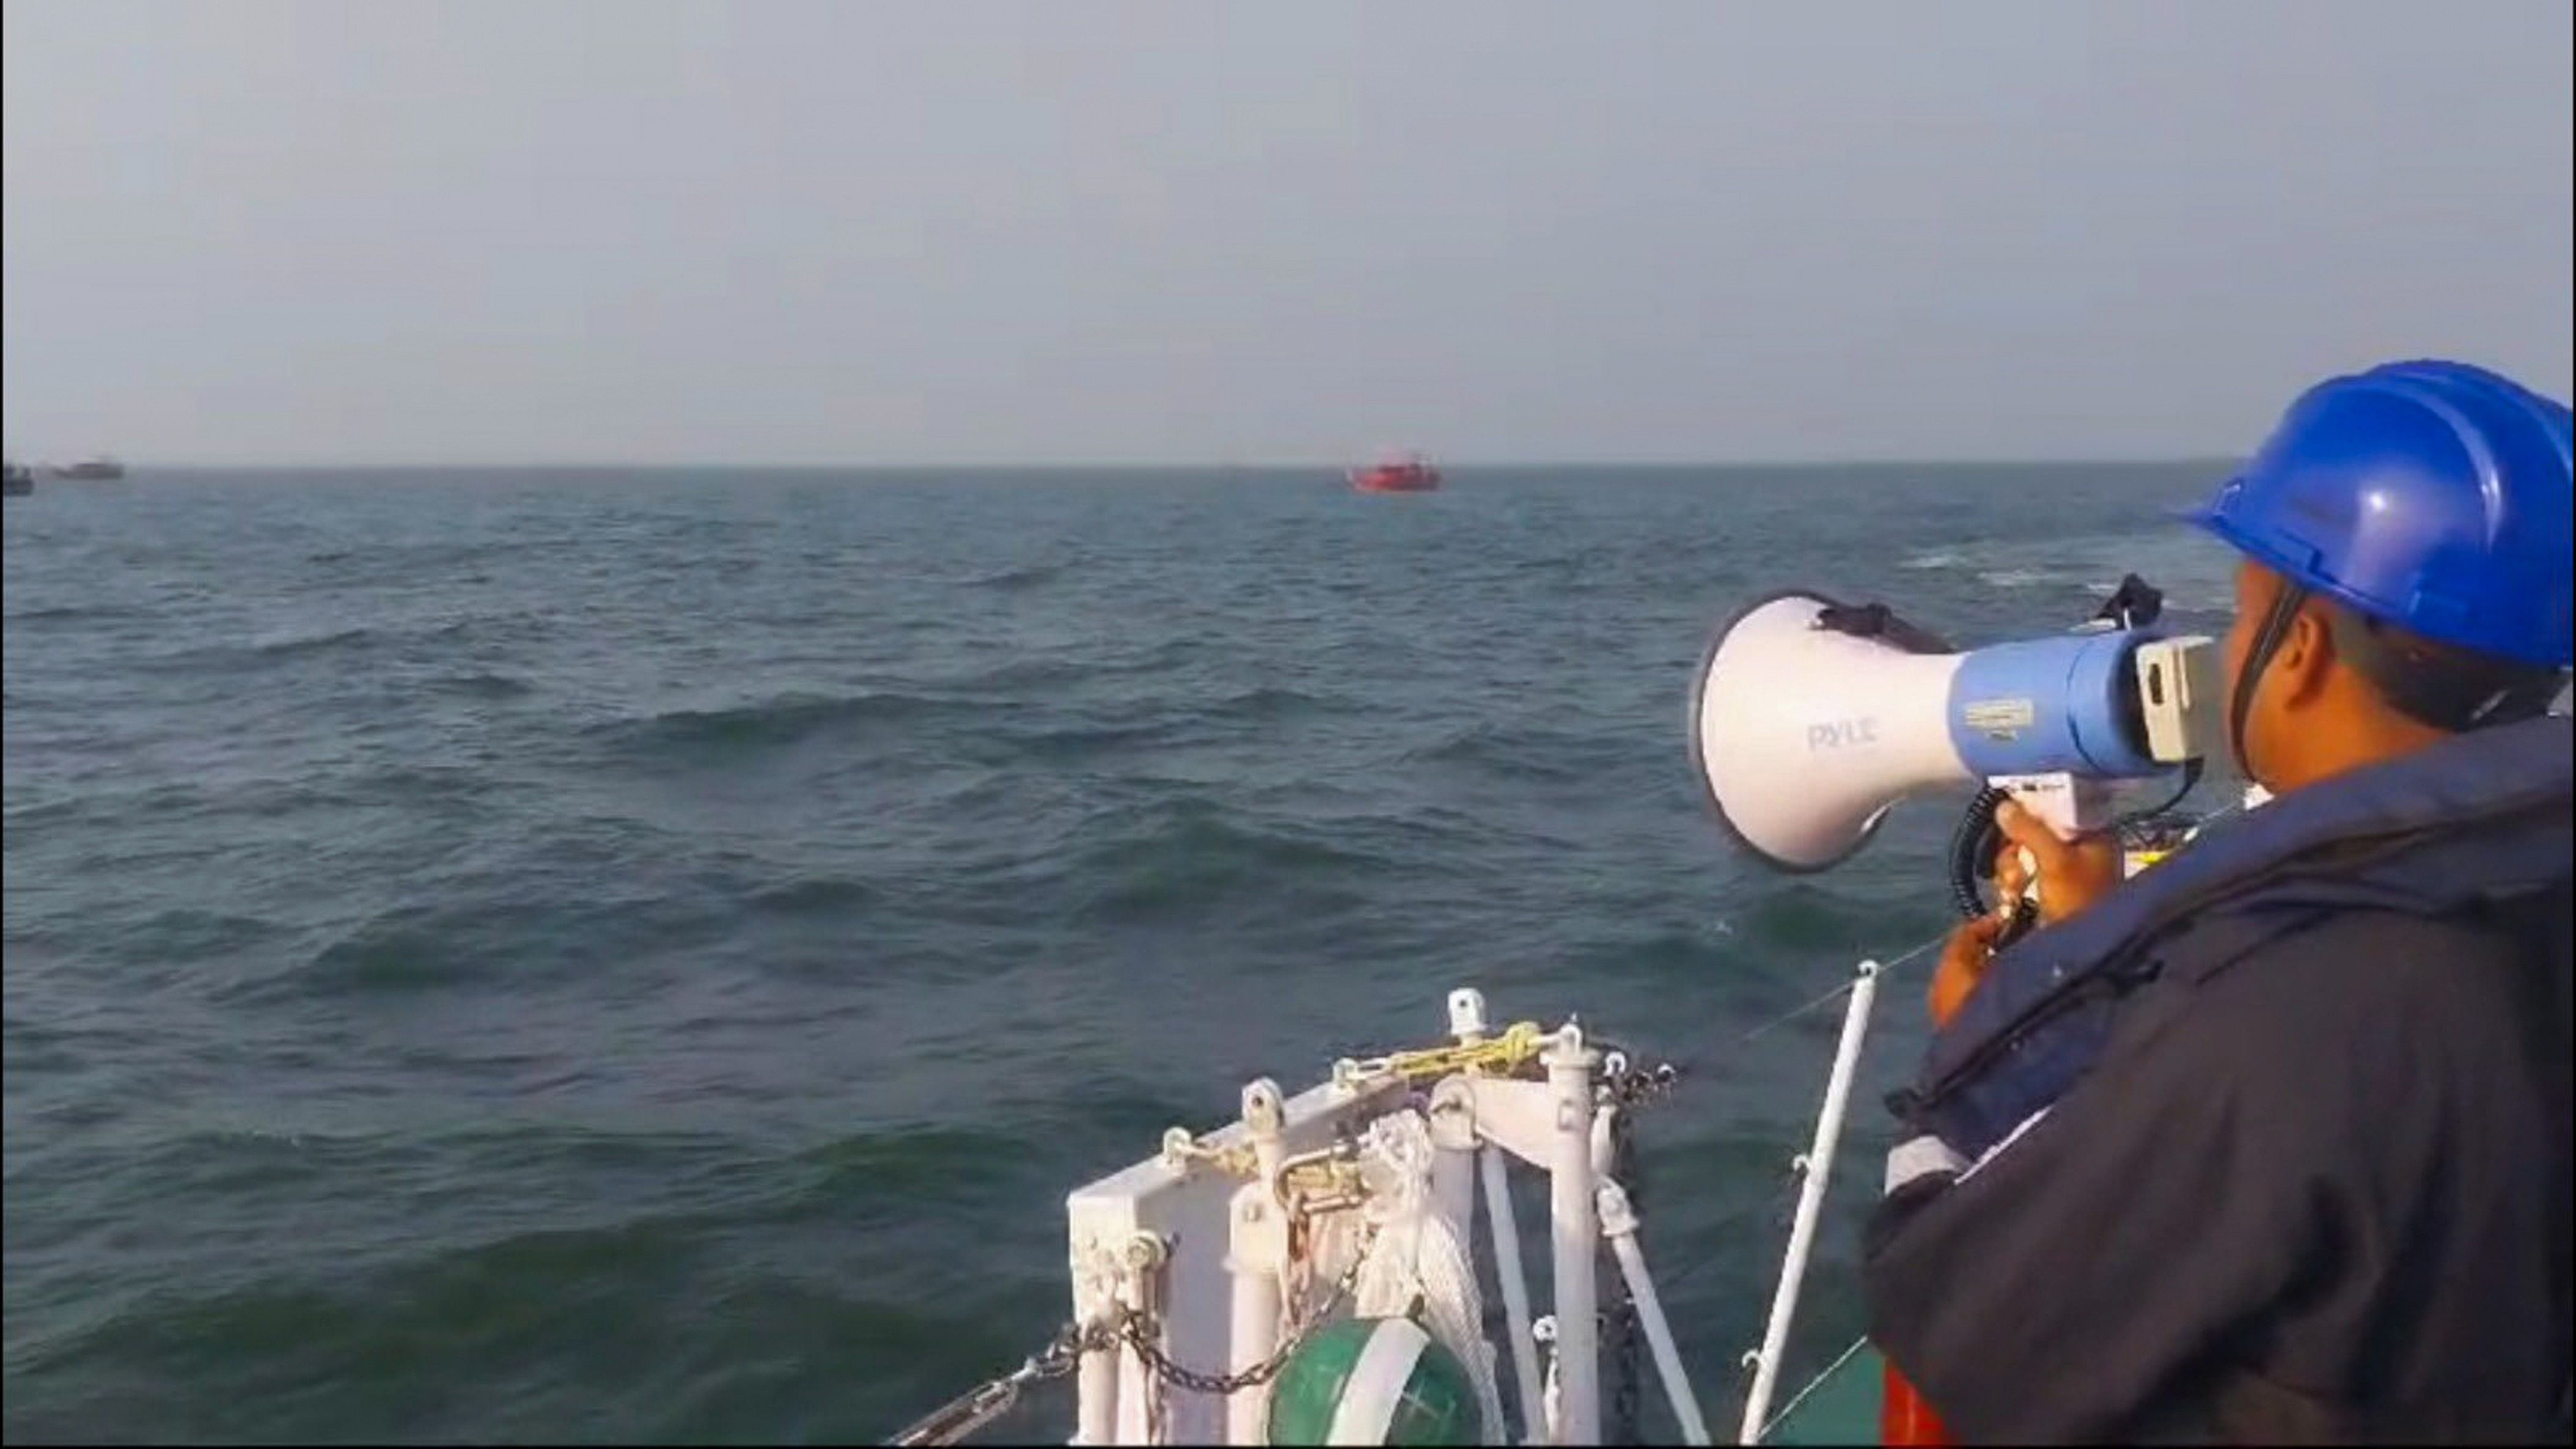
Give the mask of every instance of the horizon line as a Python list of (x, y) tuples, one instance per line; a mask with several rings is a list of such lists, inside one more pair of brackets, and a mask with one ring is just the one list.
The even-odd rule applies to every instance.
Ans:
[[(665, 472), (715, 470), (778, 473), (1104, 473), (1343, 472), (1357, 463), (1299, 460), (1077, 461), (768, 461), (764, 460), (398, 461), (235, 461), (119, 459), (129, 471), (314, 473), (319, 472)], [(1957, 456), (1821, 458), (1681, 459), (1560, 458), (1527, 460), (1483, 458), (1434, 460), (1443, 471), (1531, 471), (1562, 469), (1784, 471), (1857, 468), (1968, 467), (1992, 468), (2229, 466), (2241, 460), (2232, 454), (2211, 454), (1981, 457)]]

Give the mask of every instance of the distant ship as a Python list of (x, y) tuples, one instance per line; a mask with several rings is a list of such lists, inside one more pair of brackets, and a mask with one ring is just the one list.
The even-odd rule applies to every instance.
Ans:
[(1442, 476), (1437, 467), (1420, 454), (1414, 453), (1385, 459), (1366, 468), (1350, 470), (1347, 476), (1352, 487), (1358, 491), (1368, 493), (1419, 493), (1435, 491), (1441, 486)]
[(125, 467), (114, 459), (102, 456), (64, 465), (55, 465), (49, 469), (52, 476), (59, 479), (78, 481), (114, 481), (126, 477)]
[(34, 474), (31, 470), (11, 461), (5, 463), (5, 472), (0, 472), (0, 495), (12, 497), (30, 495), (34, 490)]

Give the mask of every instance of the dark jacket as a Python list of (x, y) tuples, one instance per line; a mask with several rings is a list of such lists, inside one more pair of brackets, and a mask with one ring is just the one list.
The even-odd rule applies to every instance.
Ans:
[(1906, 1106), (1916, 1136), (1890, 1159), (1891, 1192), (1872, 1227), (1866, 1273), (1875, 1339), (1955, 1432), (1968, 1440), (2565, 1440), (2571, 1348), (2571, 855), (2576, 855), (2568, 721), (2556, 718), (2480, 734), (2292, 794), (2220, 830), (2086, 914), (2008, 951), (1933, 1052)]

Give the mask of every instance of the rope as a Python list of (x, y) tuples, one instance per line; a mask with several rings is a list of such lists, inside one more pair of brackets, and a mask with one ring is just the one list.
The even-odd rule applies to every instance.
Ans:
[(1484, 1335), (1481, 1291), (1471, 1246), (1457, 1237), (1430, 1199), (1434, 1146), (1423, 1114), (1408, 1109), (1372, 1121), (1363, 1137), (1363, 1152), (1386, 1168), (1385, 1184), (1365, 1210), (1377, 1231), (1371, 1250), (1364, 1256), (1351, 1293), (1354, 1314), (1364, 1318), (1404, 1316), (1419, 1302), (1423, 1327), (1458, 1358), (1473, 1387), (1487, 1444), (1502, 1444), (1503, 1421), (1490, 1341)]

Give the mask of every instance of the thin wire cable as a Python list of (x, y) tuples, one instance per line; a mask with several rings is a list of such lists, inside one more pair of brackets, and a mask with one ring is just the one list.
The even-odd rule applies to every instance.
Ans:
[[(1794, 1177), (1768, 1200), (1753, 1202), (1696, 1231), (1713, 1239), (1723, 1236), (1757, 1218), (1766, 1218), (1783, 1225), (1795, 1199), (1795, 1181)], [(1659, 1295), (1670, 1299), (1714, 1266), (1734, 1260), (1715, 1252), (1697, 1258), (1659, 1286)]]
[(1823, 1369), (1811, 1377), (1799, 1391), (1761, 1427), (1756, 1436), (1756, 1442), (1767, 1441), (1798, 1409), (1813, 1393), (1853, 1359), (1868, 1342), (1865, 1335), (1856, 1339)]
[[(1856, 988), (1858, 977), (1856, 973), (1830, 990), (1778, 1016), (1762, 1022), (1743, 1034), (1737, 1044), (1755, 1039), (1785, 1024), (1823, 1008), (1844, 997)], [(1880, 965), (1879, 971), (1882, 976), (1892, 973), (1946, 942), (1949, 932), (1943, 932), (1923, 941), (1896, 958)]]
[[(1737, 1039), (1737, 1044), (1752, 1040), (1841, 999), (1855, 989), (1858, 980), (1856, 974), (1816, 997), (1756, 1025)], [(1880, 965), (1880, 974), (1887, 977), (1948, 941), (1950, 932), (1944, 931), (1922, 941), (1899, 956)], [(2216, 810), (2194, 822), (2192, 830), (2196, 833), (2246, 808), (2242, 799)]]

